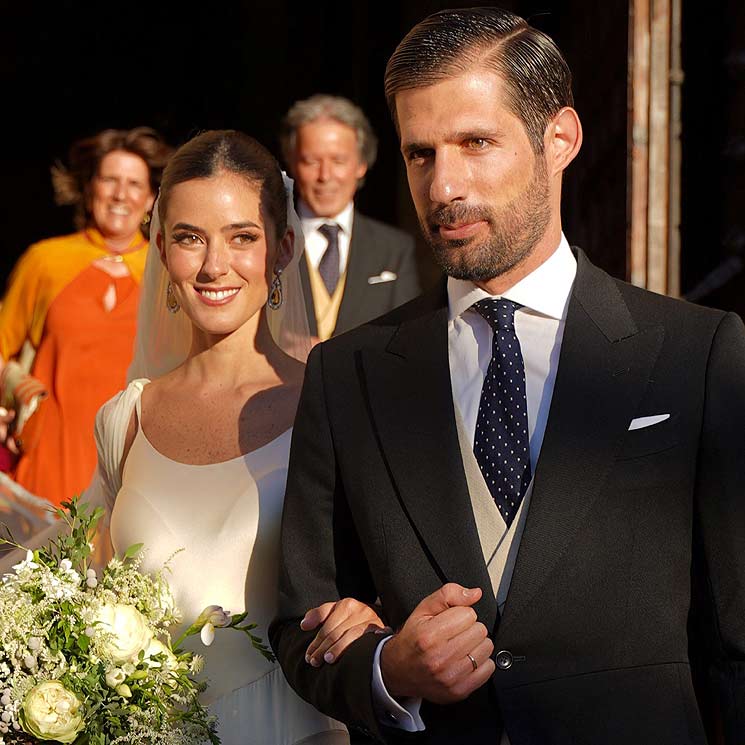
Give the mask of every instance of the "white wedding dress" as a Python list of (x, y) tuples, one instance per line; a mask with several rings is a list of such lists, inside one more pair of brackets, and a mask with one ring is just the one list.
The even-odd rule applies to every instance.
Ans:
[[(112, 545), (118, 553), (135, 543), (145, 543), (144, 571), (159, 569), (167, 559), (172, 571), (167, 576), (186, 628), (207, 605), (219, 605), (233, 613), (248, 611), (248, 619), (259, 625), (254, 632), (268, 644), (268, 626), (277, 608), (279, 533), (291, 435), (290, 429), (255, 451), (225, 462), (207, 465), (188, 465), (166, 458), (149, 443), (139, 424), (140, 393), (149, 380), (136, 380), (100, 411), (96, 432), (99, 454), (98, 497), (109, 508)], [(191, 637), (184, 646), (206, 657), (203, 675), (210, 683), (202, 699), (217, 717), (222, 745), (339, 745), (349, 742), (345, 726), (319, 713), (291, 690), (278, 665), (265, 661), (242, 632), (217, 628), (213, 645), (204, 648), (198, 636)], [(139, 426), (119, 479), (118, 470), (125, 434), (134, 406)]]

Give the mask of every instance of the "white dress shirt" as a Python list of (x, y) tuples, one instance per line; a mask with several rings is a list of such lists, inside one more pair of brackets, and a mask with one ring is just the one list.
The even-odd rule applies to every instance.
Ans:
[[(448, 353), (453, 401), (465, 427), (472, 448), (482, 387), (492, 353), (492, 331), (487, 321), (471, 307), (475, 303), (487, 297), (503, 297), (521, 305), (515, 315), (515, 329), (520, 345), (525, 366), (531, 469), (534, 474), (544, 435), (555, 381), (568, 306), (578, 264), (563, 234), (559, 246), (546, 261), (500, 296), (491, 296), (471, 282), (449, 278), (447, 284), (449, 313), (448, 330)], [(376, 714), (382, 723), (412, 732), (424, 730), (425, 726), (419, 714), (421, 698), (397, 702), (388, 694), (383, 682), (380, 661), (381, 648), (392, 637), (387, 637), (377, 647), (373, 666), (373, 696)], [(524, 499), (528, 505), (532, 489), (532, 480)]]
[(354, 204), (351, 200), (340, 213), (332, 217), (317, 217), (303, 200), (298, 199), (298, 213), (305, 240), (305, 253), (312, 267), (317, 269), (328, 246), (328, 239), (317, 230), (325, 224), (337, 224), (340, 229), (338, 235), (339, 263), (339, 276), (343, 275), (347, 267), (354, 215)]

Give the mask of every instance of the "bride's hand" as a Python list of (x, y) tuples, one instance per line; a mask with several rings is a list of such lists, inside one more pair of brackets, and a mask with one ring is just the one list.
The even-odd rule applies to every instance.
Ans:
[(334, 663), (349, 645), (365, 633), (390, 631), (377, 614), (373, 608), (352, 598), (345, 598), (340, 601), (325, 603), (308, 611), (301, 622), (301, 628), (306, 631), (312, 630), (323, 624), (306, 651), (305, 661), (317, 668), (325, 662)]

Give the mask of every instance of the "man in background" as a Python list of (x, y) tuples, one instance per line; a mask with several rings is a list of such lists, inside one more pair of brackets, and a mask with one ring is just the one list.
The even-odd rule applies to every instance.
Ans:
[(377, 141), (369, 122), (360, 108), (345, 98), (326, 95), (315, 95), (293, 104), (282, 122), (281, 145), (284, 159), (296, 183), (299, 213), (306, 241), (306, 261), (300, 266), (311, 334), (322, 341), (381, 315), (416, 296), (420, 291), (412, 237), (402, 231), (365, 216), (355, 209), (354, 196), (376, 159)]

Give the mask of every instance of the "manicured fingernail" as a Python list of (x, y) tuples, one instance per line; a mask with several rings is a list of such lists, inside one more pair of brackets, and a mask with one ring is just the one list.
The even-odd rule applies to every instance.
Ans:
[(305, 658), (305, 662), (309, 664), (310, 664), (311, 661), (309, 656), (306, 653)]
[(471, 596), (473, 591), (470, 589), (464, 588), (463, 590), (463, 594), (465, 597), (469, 597)]
[(306, 619), (305, 617), (300, 621), (300, 625), (301, 629), (305, 630), (305, 628), (304, 624), (306, 624)]
[(325, 662), (329, 663), (333, 662), (335, 658), (333, 654), (334, 653), (329, 652), (325, 653), (324, 658)]
[(320, 661), (315, 658), (311, 658), (310, 663), (313, 667), (320, 667)]

